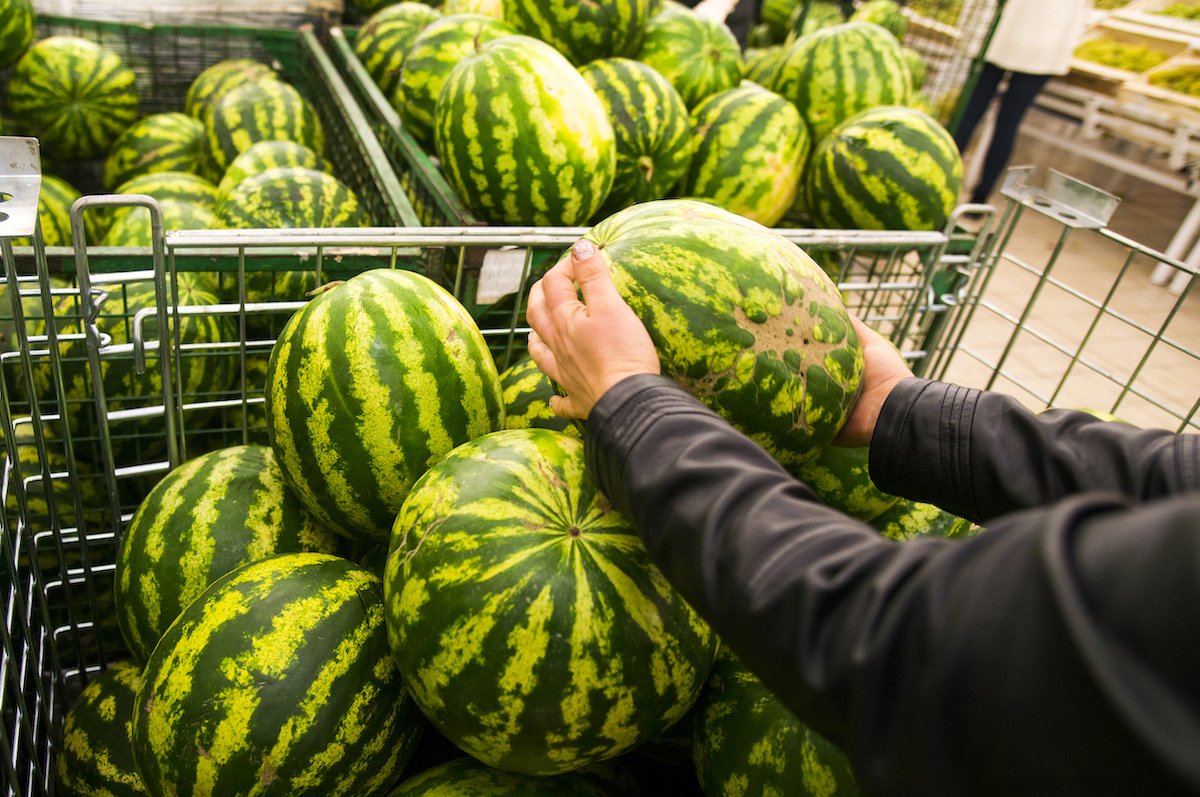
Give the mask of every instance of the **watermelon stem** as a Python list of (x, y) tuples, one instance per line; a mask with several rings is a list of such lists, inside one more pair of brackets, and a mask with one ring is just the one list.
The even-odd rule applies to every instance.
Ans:
[(648, 183), (652, 180), (654, 172), (654, 162), (652, 158), (646, 154), (638, 158), (637, 166), (642, 175), (644, 181)]

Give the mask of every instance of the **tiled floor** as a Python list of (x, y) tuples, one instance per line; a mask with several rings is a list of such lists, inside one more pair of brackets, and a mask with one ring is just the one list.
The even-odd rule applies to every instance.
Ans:
[[(1063, 224), (1026, 210), (1017, 228), (963, 337), (962, 348), (950, 362), (945, 379), (984, 388), (993, 379), (992, 387), (1014, 395), (1037, 410), (1049, 405), (1105, 410), (1136, 424), (1177, 429), (1193, 414), (1200, 397), (1200, 284), (1179, 297), (1148, 281), (1155, 262), (1142, 254), (1131, 258), (1129, 248), (1090, 231), (1073, 231), (1059, 256), (1052, 255)], [(1120, 196), (1122, 201), (1109, 225), (1113, 231), (1152, 248), (1165, 249), (1191, 204), (1189, 197), (1100, 168), (1066, 149), (1021, 138), (1012, 163), (1048, 165)], [(1038, 278), (1042, 271), (1052, 261), (1051, 277), (1064, 283), (1062, 288)], [(1011, 338), (1013, 344), (998, 377), (995, 366)], [(1189, 430), (1200, 431), (1200, 418), (1193, 418)], [(1002, 208), (1006, 200), (997, 194), (991, 201)], [(1019, 327), (1017, 321), (1027, 309), (1029, 315)]]

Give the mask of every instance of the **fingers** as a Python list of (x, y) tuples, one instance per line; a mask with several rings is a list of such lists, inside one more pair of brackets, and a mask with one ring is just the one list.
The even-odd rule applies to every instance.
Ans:
[(566, 262), (569, 267), (570, 275), (579, 286), (585, 305), (622, 303), (623, 301), (613, 282), (607, 261), (599, 248), (587, 239), (580, 239), (571, 247), (571, 254)]
[(552, 380), (556, 382), (560, 381), (560, 374), (557, 362), (552, 351), (536, 332), (530, 332), (528, 340), (527, 349), (534, 362), (543, 373)]
[(558, 416), (570, 419), (582, 419), (586, 417), (586, 414), (571, 397), (558, 395), (555, 395), (550, 398), (550, 407)]

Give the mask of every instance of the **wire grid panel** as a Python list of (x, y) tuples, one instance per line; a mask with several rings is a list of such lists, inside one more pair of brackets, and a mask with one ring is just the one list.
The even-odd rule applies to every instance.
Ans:
[(907, 0), (903, 8), (909, 23), (903, 43), (921, 54), (929, 70), (921, 92), (929, 99), (933, 116), (946, 125), (952, 124), (964, 102), (963, 90), (970, 78), (976, 60), (979, 56), (998, 15), (1003, 0)]
[[(143, 25), (49, 16), (38, 16), (36, 36), (69, 35), (93, 40), (117, 53), (136, 74), (142, 115), (183, 110), (186, 93), (193, 80), (206, 68), (225, 59), (249, 58), (272, 66), (314, 105), (325, 133), (326, 153), (336, 175), (352, 189), (376, 225), (411, 225), (419, 221), (354, 98), (312, 32), (304, 30), (207, 25)], [(46, 163), (45, 172), (66, 175), (70, 183), (85, 193), (102, 191), (103, 159), (65, 164)]]
[[(1117, 198), (1053, 171), (1025, 167), (1009, 171), (1001, 192), (1006, 199), (996, 233), (999, 241), (991, 252), (995, 262), (977, 273), (981, 284), (968, 291), (969, 306), (960, 313), (930, 368), (930, 375), (961, 384), (1010, 393), (1035, 410), (1056, 407), (1085, 409), (1108, 414), (1142, 427), (1200, 432), (1200, 301), (1195, 268), (1106, 229)], [(1187, 280), (1177, 296), (1150, 283), (1147, 276), (1161, 263)]]

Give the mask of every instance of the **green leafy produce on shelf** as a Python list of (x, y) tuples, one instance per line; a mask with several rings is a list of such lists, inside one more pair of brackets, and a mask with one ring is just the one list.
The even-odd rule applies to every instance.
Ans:
[(1162, 9), (1152, 12), (1160, 15), (1171, 16), (1200, 21), (1200, 4), (1193, 4), (1180, 2), (1176, 2)]
[(1181, 93), (1200, 97), (1200, 65), (1184, 65), (1167, 69), (1149, 76), (1148, 80), (1153, 85), (1169, 90)]
[(1083, 43), (1075, 49), (1075, 57), (1086, 61), (1132, 72), (1144, 72), (1164, 62), (1169, 57), (1166, 53), (1146, 46), (1126, 43), (1104, 38), (1098, 38)]

